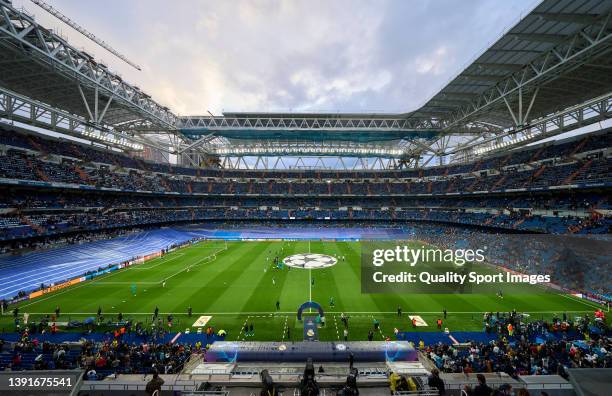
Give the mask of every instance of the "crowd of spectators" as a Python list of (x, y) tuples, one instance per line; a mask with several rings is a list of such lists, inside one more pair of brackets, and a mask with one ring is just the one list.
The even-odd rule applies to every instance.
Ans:
[(0, 174), (2, 178), (62, 183), (126, 191), (146, 191), (162, 193), (233, 195), (320, 196), (367, 196), (466, 193), (496, 191), (504, 191), (510, 189), (540, 189), (558, 185), (610, 183), (612, 179), (608, 171), (612, 163), (612, 159), (600, 157), (588, 160), (573, 157), (557, 164), (491, 172), (449, 175), (435, 178), (388, 179), (386, 174), (374, 180), (350, 179), (343, 177), (331, 179), (307, 179), (292, 181), (281, 178), (267, 179), (219, 178), (210, 180), (128, 169), (112, 168), (107, 165), (94, 166), (88, 163), (79, 163), (69, 160), (50, 160), (14, 149), (8, 149), (0, 158)]
[[(535, 192), (528, 195), (506, 192), (504, 196), (487, 194), (492, 191), (545, 188), (561, 184), (584, 183), (601, 187), (612, 181), (609, 171), (612, 159), (606, 157), (611, 135), (603, 132), (565, 142), (545, 144), (466, 164), (432, 168), (377, 172), (286, 171), (273, 172), (186, 168), (148, 162), (118, 153), (74, 142), (2, 130), (0, 134), (0, 178), (63, 183), (52, 190), (3, 188), (0, 200), (0, 240), (12, 240), (120, 227), (221, 219), (281, 220), (294, 219), (314, 219), (403, 221), (408, 220), (448, 222), (547, 233), (608, 233), (611, 224), (607, 195), (603, 192), (583, 193)], [(69, 188), (79, 188), (79, 194)]]
[(172, 343), (157, 342), (152, 339), (142, 342), (132, 342), (122, 340), (127, 336), (122, 333), (114, 337), (110, 337), (105, 341), (93, 341), (83, 339), (79, 344), (57, 344), (46, 341), (40, 342), (35, 334), (31, 335), (26, 331), (18, 342), (8, 344), (0, 339), (0, 368), (6, 371), (69, 369), (84, 369), (87, 380), (99, 380), (109, 375), (124, 374), (150, 374), (154, 373), (171, 374), (180, 372), (192, 353), (203, 353), (204, 349), (200, 342), (194, 344)]
[(117, 228), (94, 232), (81, 232), (70, 234), (61, 234), (39, 238), (23, 239), (10, 240), (0, 245), (0, 255), (10, 253), (23, 253), (29, 251), (39, 251), (69, 245), (81, 244), (101, 240), (107, 240), (139, 232), (144, 228)]
[(558, 211), (573, 213), (585, 212), (591, 209), (610, 210), (608, 196), (600, 192), (583, 192), (579, 191), (555, 193), (535, 193), (507, 196), (491, 196), (483, 195), (456, 197), (376, 196), (366, 198), (345, 196), (331, 197), (280, 197), (258, 196), (238, 196), (232, 197), (152, 194), (120, 194), (97, 191), (76, 191), (72, 190), (48, 191), (37, 189), (7, 189), (0, 189), (0, 208), (15, 209), (22, 211), (60, 210), (102, 208), (123, 208), (152, 207), (161, 208), (184, 207), (238, 207), (245, 208), (276, 207), (285, 209), (308, 208), (336, 209), (341, 207), (362, 208), (379, 208), (383, 207), (420, 209), (425, 208), (457, 210), (480, 209), (504, 209), (508, 211), (523, 209), (527, 210)]
[(612, 343), (605, 336), (595, 339), (586, 341), (566, 339), (536, 342), (525, 339), (517, 339), (510, 341), (502, 338), (485, 343), (472, 342), (467, 345), (456, 346), (451, 344), (439, 344), (427, 347), (424, 350), (437, 367), (443, 372), (458, 373), (503, 372), (516, 379), (519, 375), (536, 375), (557, 374), (567, 378), (567, 368), (612, 368)]
[(418, 178), (432, 176), (442, 176), (471, 173), (487, 169), (497, 169), (509, 166), (535, 162), (547, 158), (563, 158), (570, 157), (579, 152), (588, 152), (612, 145), (612, 139), (608, 129), (584, 138), (578, 138), (560, 142), (551, 142), (541, 145), (516, 150), (466, 164), (431, 167), (423, 169), (406, 169), (388, 172), (383, 177), (377, 171), (337, 171), (315, 170), (249, 171), (217, 169), (199, 169), (145, 161), (115, 152), (65, 139), (59, 139), (31, 134), (24, 134), (13, 130), (2, 128), (0, 132), (0, 145), (10, 146), (46, 154), (51, 154), (83, 161), (151, 172), (200, 177), (240, 178), (315, 179), (339, 179), (343, 177), (348, 179), (379, 178)]
[(610, 239), (609, 235), (593, 236), (545, 235), (503, 233), (494, 229), (473, 228), (457, 226), (444, 226), (433, 224), (413, 224), (411, 227), (414, 238), (435, 246), (446, 249), (484, 249), (486, 262), (507, 269), (526, 274), (547, 274), (551, 276), (552, 283), (570, 290), (575, 290), (599, 296), (612, 301), (612, 274), (609, 270), (609, 264), (612, 260), (609, 249)]
[(438, 222), (489, 227), (493, 228), (554, 234), (608, 234), (612, 223), (612, 219), (608, 216), (599, 215), (595, 212), (581, 216), (569, 215), (560, 216), (539, 214), (515, 210), (510, 212), (504, 209), (488, 211), (471, 211), (446, 208), (423, 208), (417, 209), (388, 207), (384, 208), (312, 208), (242, 207), (230, 205), (225, 207), (195, 206), (158, 206), (159, 200), (153, 202), (152, 208), (145, 206), (147, 199), (139, 205), (135, 204), (115, 207), (87, 208), (80, 210), (39, 210), (31, 211), (17, 210), (0, 216), (0, 240), (17, 240), (33, 237), (43, 237), (68, 233), (104, 230), (111, 228), (187, 222), (201, 222), (213, 220), (274, 220), (281, 221), (293, 219), (312, 220), (383, 221), (403, 223), (407, 221)]

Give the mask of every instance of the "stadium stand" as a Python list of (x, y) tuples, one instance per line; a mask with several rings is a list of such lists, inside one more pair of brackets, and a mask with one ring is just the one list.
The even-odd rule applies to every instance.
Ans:
[[(365, 220), (371, 219), (439, 221), (550, 233), (607, 233), (610, 226), (606, 194), (597, 191), (610, 185), (610, 134), (606, 130), (560, 143), (537, 146), (532, 149), (467, 165), (411, 171), (377, 173), (273, 172), (243, 172), (215, 170), (204, 171), (166, 165), (161, 167), (118, 154), (111, 154), (75, 143), (60, 144), (51, 140), (7, 131), (3, 132), (0, 170), (5, 198), (0, 205), (6, 208), (0, 223), (1, 239), (12, 239), (94, 229), (217, 219), (326, 219)], [(33, 186), (49, 188), (47, 194), (38, 189), (36, 196), (17, 187), (27, 181)], [(138, 192), (140, 197), (128, 196), (125, 192)], [(547, 206), (546, 202), (555, 202), (554, 210)], [(44, 145), (46, 152), (35, 151)]]
[[(50, 29), (44, 28), (25, 10), (15, 8), (10, 0), (0, 0), (0, 370), (5, 374), (70, 370), (79, 377), (80, 394), (256, 395), (417, 395), (531, 395), (570, 396), (581, 392), (576, 368), (588, 373), (592, 394), (605, 394), (612, 369), (612, 343), (609, 313), (612, 300), (612, 253), (610, 249), (612, 166), (611, 87), (612, 4), (605, 0), (543, 0), (420, 108), (402, 114), (302, 113), (224, 113), (214, 116), (179, 116)], [(391, 242), (424, 253), (427, 247), (447, 252), (484, 251), (487, 262), (454, 262), (445, 275), (516, 276), (522, 280), (502, 286), (492, 281), (481, 289), (449, 288), (446, 280), (430, 293), (391, 285), (381, 293), (368, 292), (366, 250)], [(99, 39), (41, 0), (33, 2), (100, 45)], [(270, 166), (268, 159), (299, 156), (294, 166)], [(424, 265), (435, 276), (436, 266), (449, 269), (443, 259)], [(338, 158), (342, 166), (328, 167), (323, 159)], [(550, 277), (542, 283), (527, 281), (522, 277)], [(244, 158), (258, 157), (252, 170)], [(302, 161), (312, 155), (316, 165)], [(353, 169), (343, 161), (355, 159)]]

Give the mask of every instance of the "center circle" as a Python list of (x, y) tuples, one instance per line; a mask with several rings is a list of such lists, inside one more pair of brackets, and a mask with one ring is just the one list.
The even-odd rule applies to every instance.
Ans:
[(337, 263), (337, 259), (334, 257), (329, 255), (314, 253), (304, 253), (300, 254), (296, 254), (283, 258), (283, 264), (293, 268), (312, 269), (318, 269), (330, 267)]

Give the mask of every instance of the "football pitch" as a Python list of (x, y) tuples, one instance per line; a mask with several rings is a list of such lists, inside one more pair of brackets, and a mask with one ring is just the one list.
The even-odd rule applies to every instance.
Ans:
[[(328, 341), (342, 339), (341, 313), (350, 316), (349, 340), (365, 340), (374, 320), (380, 321), (380, 328), (374, 339), (393, 338), (394, 328), (403, 331), (437, 331), (436, 321), (445, 308), (449, 314), (443, 325), (453, 331), (483, 331), (483, 311), (507, 312), (513, 309), (529, 314), (531, 319), (549, 319), (564, 312), (571, 316), (592, 313), (598, 306), (571, 296), (539, 289), (533, 294), (513, 294), (507, 290), (502, 298), (492, 294), (362, 294), (360, 269), (361, 247), (359, 242), (304, 241), (269, 241), (247, 242), (203, 241), (155, 259), (98, 277), (21, 303), (19, 316), (27, 312), (31, 321), (37, 321), (46, 314), (52, 315), (57, 306), (61, 309), (60, 323), (94, 317), (100, 306), (105, 321), (114, 320), (120, 312), (124, 318), (149, 324), (156, 306), (163, 321), (171, 314), (175, 317), (171, 331), (197, 331), (193, 324), (201, 315), (210, 317), (206, 325), (227, 331), (227, 340), (287, 341), (288, 330), (293, 341), (303, 340), (303, 324), (295, 318), (298, 307), (306, 301), (316, 301), (325, 309), (326, 325), (319, 329), (319, 340)], [(340, 258), (336, 265), (323, 269), (276, 268), (272, 259), (302, 253), (319, 253)], [(11, 312), (6, 312), (0, 321), (3, 331), (13, 331), (14, 324)], [(423, 325), (413, 329), (408, 315), (417, 315), (424, 321)], [(245, 323), (253, 324), (254, 335), (246, 336), (242, 330)], [(403, 315), (397, 316), (397, 307), (402, 307)], [(192, 308), (192, 317), (187, 316), (188, 306)], [(330, 299), (334, 299), (334, 306), (330, 306)]]

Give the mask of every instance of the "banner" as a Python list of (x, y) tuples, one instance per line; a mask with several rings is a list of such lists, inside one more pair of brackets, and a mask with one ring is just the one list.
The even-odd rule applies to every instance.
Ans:
[(85, 280), (84, 276), (79, 278), (76, 278), (59, 284), (48, 287), (42, 290), (37, 291), (30, 293), (29, 298), (31, 299), (45, 294), (65, 288), (81, 282)]

